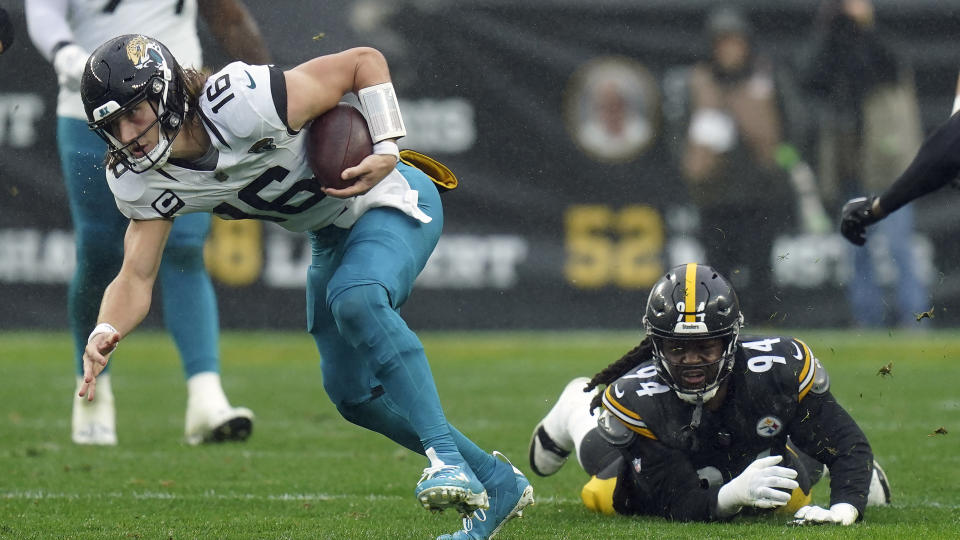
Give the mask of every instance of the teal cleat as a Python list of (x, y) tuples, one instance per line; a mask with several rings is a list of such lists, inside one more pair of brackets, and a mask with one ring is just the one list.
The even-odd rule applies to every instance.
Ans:
[[(463, 519), (464, 529), (454, 533), (440, 536), (437, 540), (486, 540), (494, 537), (506, 523), (515, 517), (522, 517), (523, 508), (534, 503), (533, 489), (526, 477), (508, 461), (498, 463), (498, 469), (493, 479), (489, 482), (487, 491), (490, 503), (489, 510), (477, 510), (474, 514)], [(506, 457), (495, 451), (494, 456)]]
[(433, 448), (428, 448), (426, 454), (430, 460), (431, 466), (425, 469), (415, 489), (415, 495), (425, 509), (436, 512), (449, 508), (455, 508), (461, 515), (466, 516), (489, 507), (487, 492), (469, 467), (464, 462), (456, 465), (446, 463), (440, 459)]

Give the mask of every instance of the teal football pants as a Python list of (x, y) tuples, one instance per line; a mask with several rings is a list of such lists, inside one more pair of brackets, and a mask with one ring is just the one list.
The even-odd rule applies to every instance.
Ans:
[(443, 223), (443, 213), (438, 192), (430, 179), (423, 172), (401, 163), (398, 168), (413, 188), (419, 192), (419, 207), (433, 219), (429, 224), (422, 223), (393, 208), (375, 208), (367, 211), (349, 231), (332, 226), (310, 233), (312, 248), (312, 264), (308, 272), (307, 299), (308, 329), (316, 341), (322, 360), (323, 385), (330, 398), (347, 420), (382, 434), (400, 444), (420, 453), (431, 446), (443, 457), (456, 460), (458, 451), (482, 482), (487, 471), (493, 469), (493, 458), (447, 423), (422, 344), (397, 311), (409, 297), (414, 281), (426, 263), (440, 236)]

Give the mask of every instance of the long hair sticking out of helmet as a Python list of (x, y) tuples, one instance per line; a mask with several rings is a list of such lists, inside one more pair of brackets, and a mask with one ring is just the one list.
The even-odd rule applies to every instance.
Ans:
[[(642, 362), (649, 360), (652, 356), (652, 344), (649, 338), (644, 338), (638, 345), (626, 353), (618, 360), (610, 364), (602, 370), (593, 376), (583, 391), (588, 392), (601, 385), (609, 385), (627, 373)], [(591, 410), (601, 406), (602, 392), (598, 392), (594, 397), (590, 406)]]

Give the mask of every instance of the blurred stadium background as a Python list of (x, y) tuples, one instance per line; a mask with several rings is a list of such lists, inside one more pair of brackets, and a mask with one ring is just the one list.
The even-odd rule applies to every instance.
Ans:
[[(403, 145), (437, 156), (461, 176), (462, 188), (445, 196), (446, 233), (404, 313), (417, 329), (492, 329), (635, 328), (647, 290), (664, 269), (698, 254), (696, 213), (677, 174), (676, 143), (684, 112), (682, 73), (707, 51), (702, 22), (715, 1), (552, 0), (335, 0), (327, 1), (248, 2), (279, 65), (292, 66), (311, 57), (357, 45), (378, 46), (389, 59), (410, 131)], [(0, 329), (60, 329), (66, 327), (65, 290), (74, 265), (71, 226), (54, 143), (55, 74), (27, 39), (21, 2), (4, 2), (17, 24), (18, 41), (0, 62)], [(303, 280), (308, 255), (303, 238), (259, 222), (220, 222), (216, 226), (206, 255), (218, 287), (223, 328), (303, 328)], [(810, 235), (799, 230), (780, 238), (767, 257), (784, 292), (767, 309), (765, 325), (842, 328), (851, 323), (842, 288), (850, 274), (847, 247), (838, 234)], [(915, 69), (924, 127), (928, 132), (950, 113), (960, 60), (955, 41), (960, 20), (960, 2), (875, 0), (877, 19)], [(651, 131), (647, 142), (629, 156), (603, 156), (578, 138), (590, 68), (606, 60), (627, 62), (637, 74), (639, 107)], [(960, 311), (944, 309), (960, 299), (959, 249), (953, 233), (960, 220), (953, 191), (918, 201), (916, 253), (922, 259), (936, 312), (935, 327), (960, 325)], [(731, 1), (751, 19), (757, 48), (768, 53), (786, 73), (810, 37), (816, 0)], [(788, 126), (791, 141), (811, 160), (814, 114), (802, 100)], [(206, 63), (215, 68), (224, 65), (223, 53), (208, 41)], [(147, 325), (159, 326), (157, 309)]]

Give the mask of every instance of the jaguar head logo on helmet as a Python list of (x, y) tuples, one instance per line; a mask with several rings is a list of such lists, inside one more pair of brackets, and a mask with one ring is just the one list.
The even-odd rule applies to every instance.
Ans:
[(713, 398), (724, 380), (732, 371), (737, 342), (743, 318), (735, 292), (730, 282), (709, 266), (692, 263), (673, 268), (652, 287), (642, 324), (651, 340), (658, 373), (665, 382), (681, 399), (690, 403), (705, 402)]
[[(129, 34), (113, 38), (94, 50), (86, 64), (81, 81), (81, 95), (90, 128), (108, 144), (108, 164), (120, 174), (125, 170), (140, 173), (163, 166), (169, 157), (173, 141), (179, 132), (189, 108), (183, 70), (167, 47), (155, 39), (143, 35)], [(124, 121), (135, 119), (136, 131), (120, 129)]]

